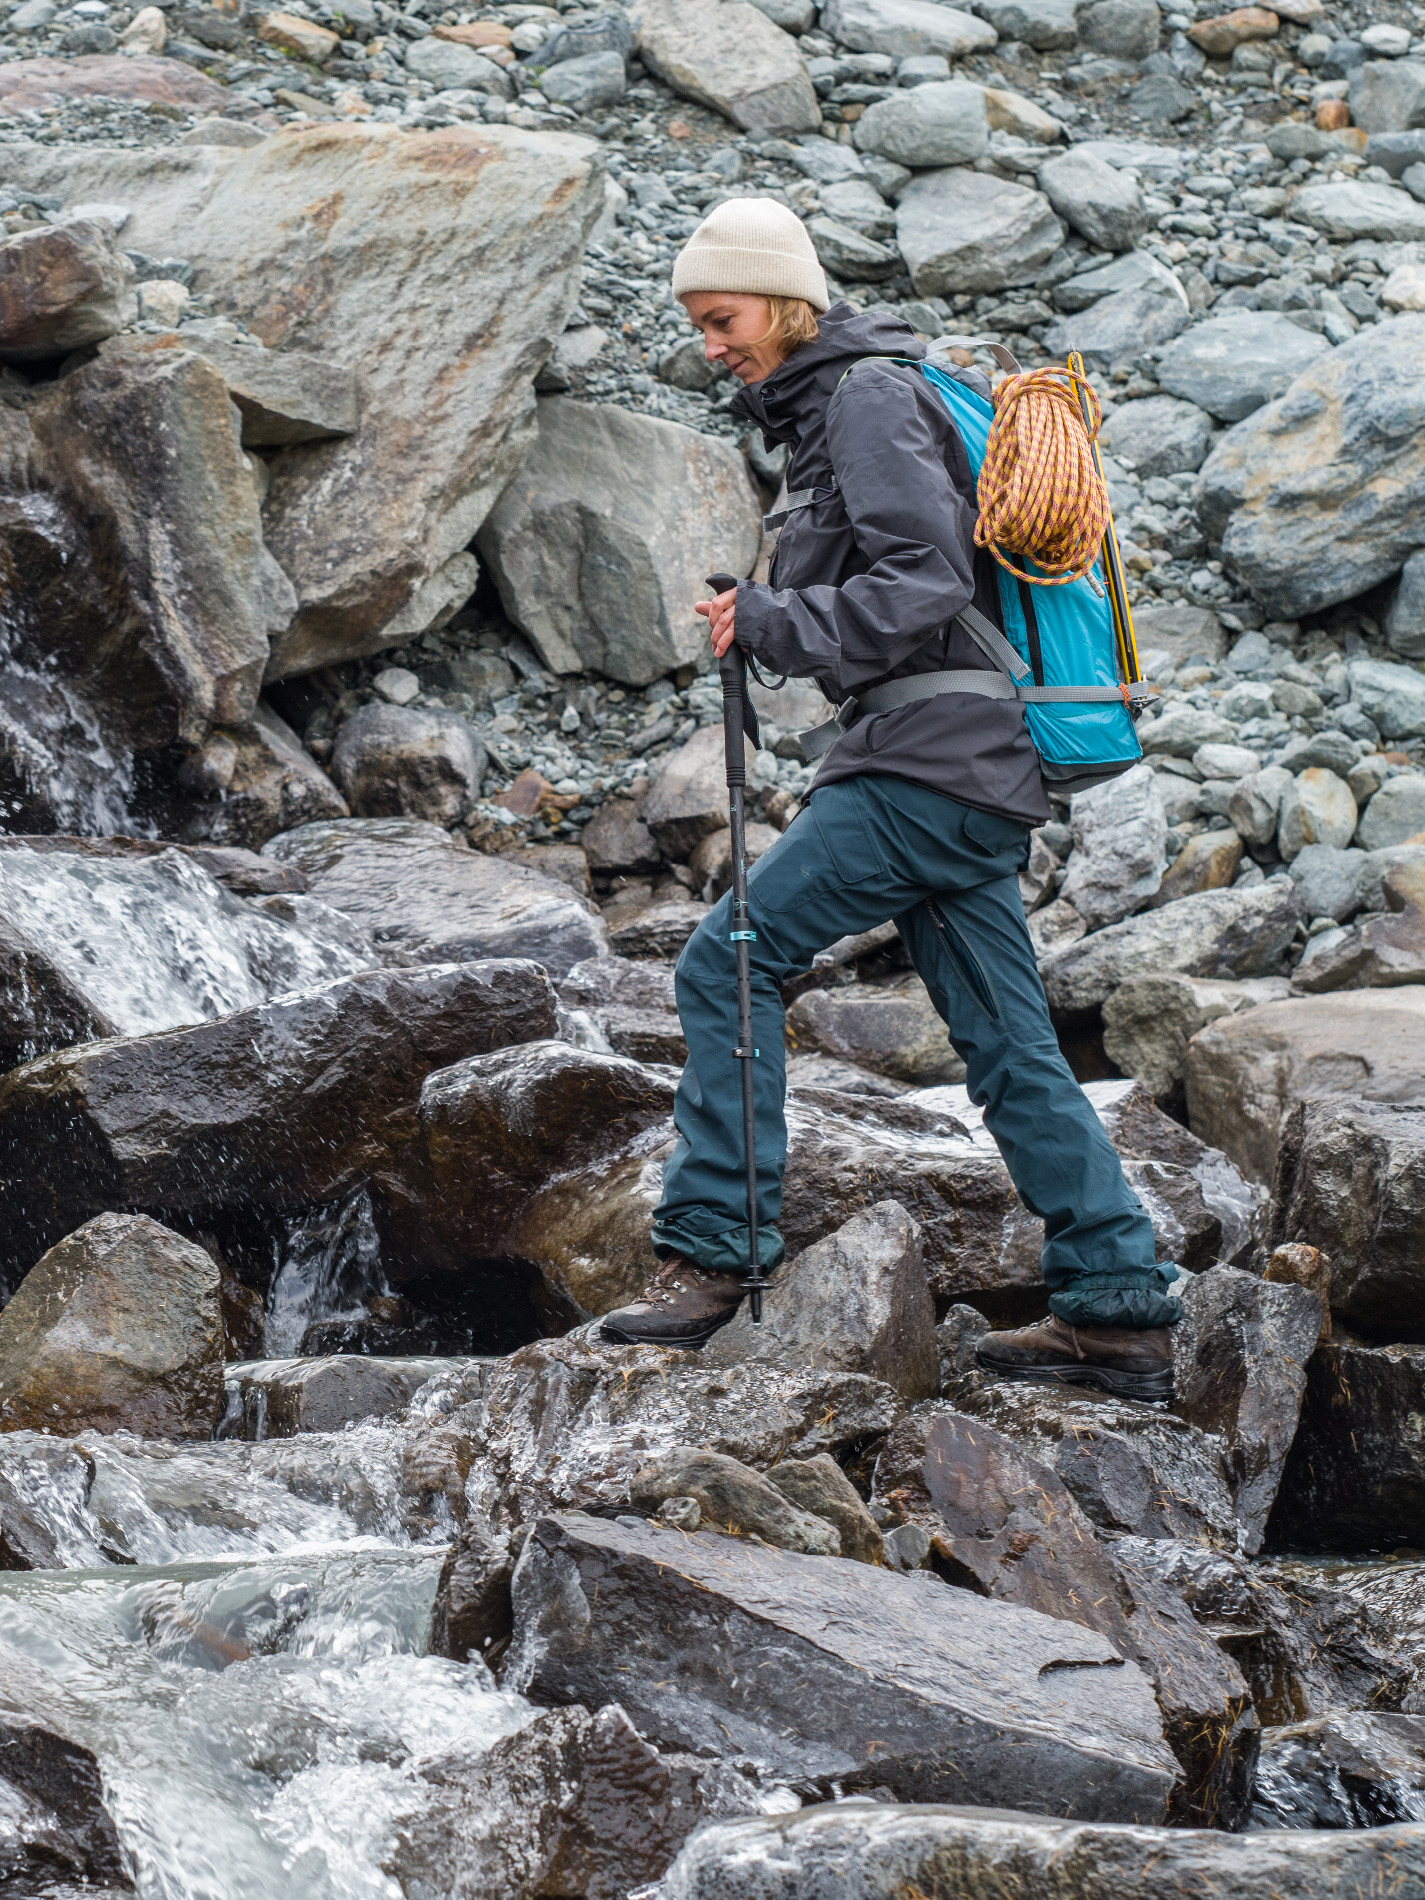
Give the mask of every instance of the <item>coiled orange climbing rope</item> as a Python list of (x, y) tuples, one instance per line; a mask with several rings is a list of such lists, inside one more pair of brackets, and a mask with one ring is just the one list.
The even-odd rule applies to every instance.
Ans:
[[(1010, 573), (1034, 585), (1061, 586), (1084, 575), (1098, 557), (1110, 517), (1108, 497), (1090, 446), (1101, 426), (1101, 406), (1089, 383), (1065, 370), (1043, 369), (1006, 376), (992, 391), (995, 415), (978, 481), (978, 518), (973, 537)], [(1086, 431), (1075, 386), (1083, 387), (1092, 419)], [(1040, 571), (1027, 573), (1008, 556), (1031, 559)]]

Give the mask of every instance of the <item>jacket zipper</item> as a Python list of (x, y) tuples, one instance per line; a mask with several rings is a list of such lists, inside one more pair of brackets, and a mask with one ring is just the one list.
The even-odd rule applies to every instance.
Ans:
[(965, 985), (991, 1020), (999, 1021), (999, 1012), (992, 985), (974, 952), (948, 919), (944, 917), (932, 899), (925, 899), (926, 908), (935, 927), (940, 934), (942, 945)]

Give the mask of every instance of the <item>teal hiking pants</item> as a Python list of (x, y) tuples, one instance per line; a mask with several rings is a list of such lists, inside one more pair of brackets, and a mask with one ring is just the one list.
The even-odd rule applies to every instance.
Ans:
[[(1180, 1305), (1166, 1294), (1176, 1269), (1156, 1266), (1152, 1224), (1124, 1178), (1118, 1156), (1059, 1050), (1028, 932), (1016, 876), (1027, 855), (1027, 829), (900, 778), (864, 775), (823, 786), (749, 874), (754, 1036), (759, 1249), (765, 1271), (778, 1265), (785, 1249), (777, 1227), (786, 1154), (784, 1020), (779, 985), (837, 939), (893, 920), (966, 1068), (969, 1093), (1001, 1151), (1020, 1198), (1045, 1226), (1042, 1268), (1051, 1310), (1071, 1324), (1150, 1328), (1175, 1322)], [(658, 1253), (680, 1252), (712, 1270), (746, 1271), (748, 1238), (737, 1035), (735, 960), (726, 895), (688, 940), (676, 971), (677, 1002), (689, 1052), (673, 1111), (680, 1139), (667, 1165), (652, 1237)]]

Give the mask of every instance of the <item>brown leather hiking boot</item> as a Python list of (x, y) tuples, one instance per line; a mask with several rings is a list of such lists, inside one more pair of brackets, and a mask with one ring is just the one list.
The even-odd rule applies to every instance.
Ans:
[(741, 1276), (705, 1270), (683, 1256), (675, 1254), (666, 1259), (635, 1301), (606, 1315), (601, 1324), (602, 1335), (612, 1342), (656, 1344), (683, 1349), (700, 1349), (717, 1330), (733, 1318), (744, 1295), (745, 1282)]
[(1173, 1394), (1173, 1352), (1169, 1328), (1142, 1331), (1105, 1327), (1073, 1327), (1052, 1314), (1046, 1320), (1011, 1331), (991, 1332), (979, 1338), (975, 1355), (982, 1368), (1007, 1379), (1025, 1382), (1095, 1386), (1115, 1396), (1142, 1401), (1172, 1400)]

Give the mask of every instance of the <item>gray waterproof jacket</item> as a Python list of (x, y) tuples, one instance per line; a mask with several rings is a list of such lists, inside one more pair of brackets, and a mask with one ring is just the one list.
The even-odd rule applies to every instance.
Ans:
[[(788, 517), (767, 584), (740, 582), (736, 610), (737, 636), (766, 670), (815, 679), (833, 706), (882, 682), (916, 673), (955, 669), (995, 670), (953, 618), (970, 601), (1002, 629), (995, 563), (973, 544), (975, 486), (960, 433), (935, 390), (915, 367), (858, 359), (894, 355), (920, 359), (925, 349), (899, 319), (862, 314), (842, 301), (820, 318), (819, 334), (763, 381), (738, 393), (731, 410), (760, 427), (769, 445), (792, 443), (787, 488), (822, 490), (817, 500)], [(812, 788), (864, 772), (906, 778), (981, 809), (1037, 826), (1050, 816), (1035, 752), (1017, 702), (950, 693), (857, 721), (825, 757)], [(958, 372), (985, 395), (989, 386), (973, 371)]]

